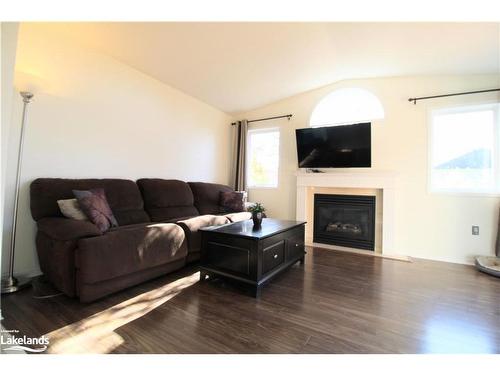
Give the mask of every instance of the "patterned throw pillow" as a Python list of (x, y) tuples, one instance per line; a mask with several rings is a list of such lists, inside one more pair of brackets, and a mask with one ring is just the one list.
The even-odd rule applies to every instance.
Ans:
[(82, 210), (87, 216), (92, 223), (93, 223), (103, 232), (107, 231), (111, 227), (119, 226), (107, 201), (104, 189), (99, 188), (86, 191), (78, 190), (72, 190)]
[(238, 191), (232, 191), (230, 192), (220, 192), (220, 206), (222, 206), (225, 212), (238, 212), (245, 211), (244, 203), (245, 201), (246, 192)]
[(89, 219), (81, 209), (78, 203), (77, 199), (67, 199), (65, 200), (58, 200), (57, 203), (62, 214), (67, 218), (77, 220), (88, 221)]

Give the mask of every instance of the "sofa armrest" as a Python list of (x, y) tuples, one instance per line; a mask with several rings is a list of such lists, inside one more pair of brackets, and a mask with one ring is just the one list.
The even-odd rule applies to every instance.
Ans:
[(102, 235), (102, 233), (94, 224), (89, 221), (77, 220), (67, 218), (55, 217), (42, 218), (37, 222), (38, 230), (39, 230), (51, 238), (57, 240), (72, 240), (82, 238)]
[(252, 218), (252, 214), (249, 212), (245, 211), (243, 212), (239, 212), (227, 214), (225, 215), (229, 220), (231, 223), (235, 223), (241, 221), (249, 220)]
[(186, 236), (188, 247), (188, 252), (199, 252), (201, 249), (201, 232), (199, 232), (199, 229), (204, 227), (224, 225), (229, 223), (231, 221), (225, 216), (206, 215), (202, 215), (185, 220), (181, 220), (176, 223), (178, 225), (184, 230)]

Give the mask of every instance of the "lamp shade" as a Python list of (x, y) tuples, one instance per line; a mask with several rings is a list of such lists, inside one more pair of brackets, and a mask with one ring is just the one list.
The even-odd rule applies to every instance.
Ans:
[(21, 71), (16, 71), (14, 79), (14, 86), (17, 92), (29, 92), (33, 94), (38, 94), (38, 93), (46, 91), (47, 86), (47, 82), (37, 75)]

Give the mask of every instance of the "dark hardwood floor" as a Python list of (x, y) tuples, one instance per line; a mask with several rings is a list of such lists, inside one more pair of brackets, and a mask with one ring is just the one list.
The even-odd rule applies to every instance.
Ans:
[(258, 300), (241, 293), (237, 286), (221, 279), (199, 282), (196, 266), (140, 285), (91, 304), (81, 304), (76, 300), (61, 296), (48, 299), (34, 299), (30, 289), (2, 298), (3, 327), (19, 330), (19, 335), (40, 336), (44, 334), (50, 337), (49, 351), (53, 353), (84, 352), (113, 353), (500, 353), (500, 280), (478, 272), (473, 267), (446, 263), (418, 260), (411, 263), (309, 247), (305, 266), (297, 264), (262, 289), (262, 297)]

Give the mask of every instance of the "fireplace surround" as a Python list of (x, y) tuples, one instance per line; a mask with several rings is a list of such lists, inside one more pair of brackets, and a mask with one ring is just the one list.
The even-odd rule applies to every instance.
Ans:
[(352, 251), (387, 257), (399, 257), (395, 246), (396, 220), (395, 210), (398, 175), (391, 171), (372, 170), (346, 171), (329, 171), (325, 173), (306, 173), (302, 171), (297, 171), (296, 219), (307, 221), (306, 230), (306, 244), (312, 246), (321, 246), (334, 249), (351, 249), (347, 247), (318, 243), (313, 240), (314, 214), (314, 195), (320, 194), (365, 195), (376, 195), (375, 251), (369, 251), (352, 248)]

